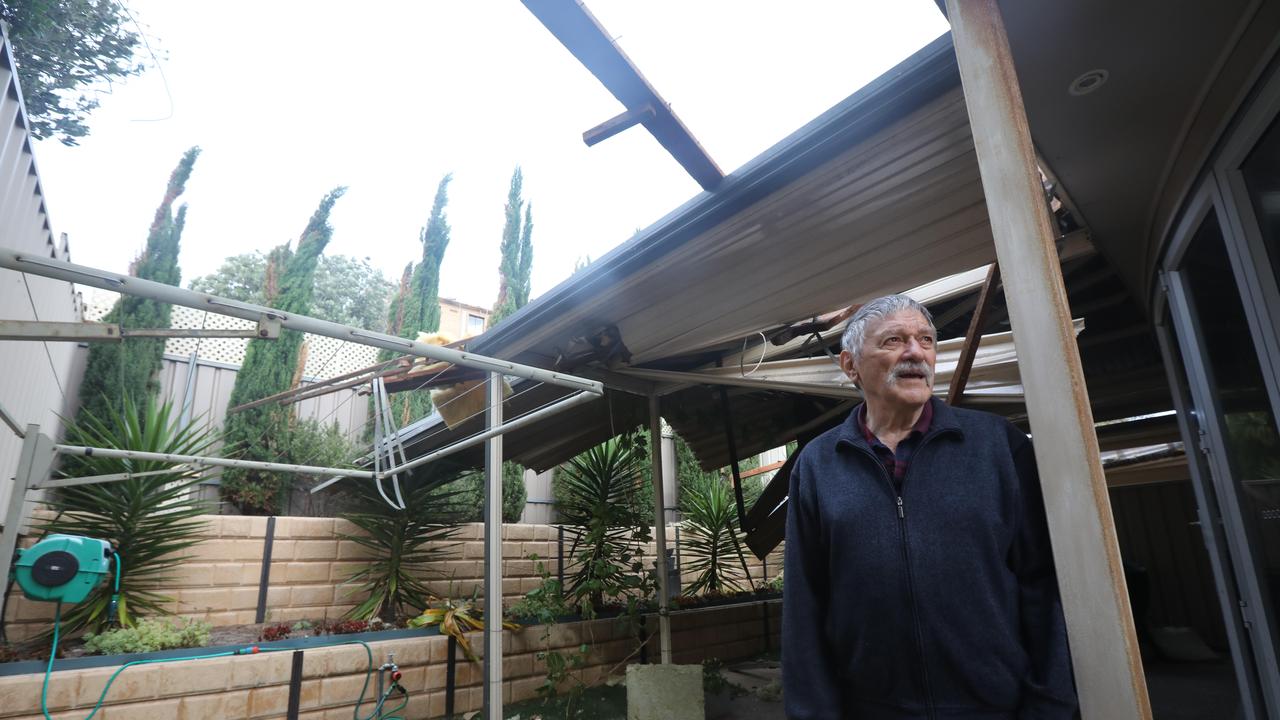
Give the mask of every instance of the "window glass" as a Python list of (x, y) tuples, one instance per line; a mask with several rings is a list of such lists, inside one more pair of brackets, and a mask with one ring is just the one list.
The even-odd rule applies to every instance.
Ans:
[(1227, 491), (1235, 493), (1244, 516), (1245, 532), (1263, 594), (1262, 607), (1253, 611), (1270, 615), (1270, 627), (1277, 627), (1273, 599), (1280, 596), (1280, 436), (1257, 354), (1217, 218), (1211, 214), (1191, 242), (1181, 272), (1187, 279), (1201, 331), (1204, 356), (1220, 409), (1231, 476)]
[(1276, 120), (1267, 131), (1241, 168), (1269, 258), (1272, 272), (1280, 279), (1280, 120)]
[(467, 317), (467, 334), (470, 336), (481, 334), (485, 328), (485, 318), (477, 315), (469, 314)]

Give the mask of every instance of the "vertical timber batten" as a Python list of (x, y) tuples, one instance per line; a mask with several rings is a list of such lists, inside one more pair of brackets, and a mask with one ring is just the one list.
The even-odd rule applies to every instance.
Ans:
[(649, 413), (651, 464), (653, 476), (652, 481), (654, 496), (656, 557), (655, 568), (658, 580), (660, 657), (662, 664), (672, 664), (672, 659), (670, 622), (668, 612), (669, 603), (666, 552), (666, 517), (664, 497), (664, 470), (662, 452), (663, 448), (659, 397), (655, 395), (649, 395)]
[[(502, 515), (503, 439), (502, 434), (497, 434), (487, 440), (485, 453), (486, 483), (484, 522), (485, 540), (484, 636), (485, 640), (484, 665), (484, 700), (485, 716), (490, 720), (503, 720), (502, 660), (503, 614), (502, 545), (503, 519)], [(504, 393), (504, 379), (502, 373), (490, 373), (487, 384), (488, 394), (488, 427), (492, 429), (502, 424)]]
[(997, 0), (945, 0), (999, 264), (1005, 271), (1005, 292), (1032, 431), (1067, 624), (1082, 715), (1085, 719), (1150, 718), (1151, 713), (1104, 475), (1054, 241), (1055, 236), (1043, 194), (1024, 106)]

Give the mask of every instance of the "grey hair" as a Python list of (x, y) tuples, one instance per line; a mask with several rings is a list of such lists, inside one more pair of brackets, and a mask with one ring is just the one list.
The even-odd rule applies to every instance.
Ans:
[(856, 357), (859, 357), (869, 324), (874, 320), (879, 321), (891, 315), (902, 311), (913, 310), (921, 314), (936, 333), (932, 316), (926, 307), (909, 296), (898, 294), (880, 297), (868, 302), (856, 311), (843, 332), (841, 340), (842, 349), (849, 352)]

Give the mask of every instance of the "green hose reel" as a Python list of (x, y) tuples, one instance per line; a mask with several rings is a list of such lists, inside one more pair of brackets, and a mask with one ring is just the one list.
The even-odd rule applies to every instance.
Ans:
[(107, 541), (85, 537), (54, 534), (47, 536), (30, 548), (19, 550), (14, 574), (26, 597), (32, 600), (77, 603), (83, 601), (108, 573), (114, 551)]

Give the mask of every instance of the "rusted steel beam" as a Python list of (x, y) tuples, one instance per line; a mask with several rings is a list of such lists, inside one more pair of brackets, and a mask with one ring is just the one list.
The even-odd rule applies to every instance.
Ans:
[(724, 174), (683, 123), (587, 8), (578, 0), (521, 0), (533, 15), (629, 110), (651, 106), (655, 116), (644, 121), (644, 125), (657, 140), (706, 191), (714, 190), (724, 178)]
[(654, 118), (655, 113), (651, 105), (647, 104), (641, 107), (628, 110), (584, 132), (583, 137), (584, 143), (589, 147), (594, 145), (618, 134), (625, 130)]
[(999, 280), (999, 263), (992, 263), (979, 296), (958, 360), (949, 385), (947, 403), (954, 406), (962, 397), (983, 332), (985, 328), (988, 311), (995, 293), (995, 288)]
[(1004, 290), (1015, 342), (1061, 592), (1082, 714), (1085, 719), (1150, 719), (1151, 711), (1099, 449), (1055, 243), (1056, 233), (1044, 200), (1043, 188), (1010, 47), (997, 0), (945, 0), (998, 261), (1004, 272)]

